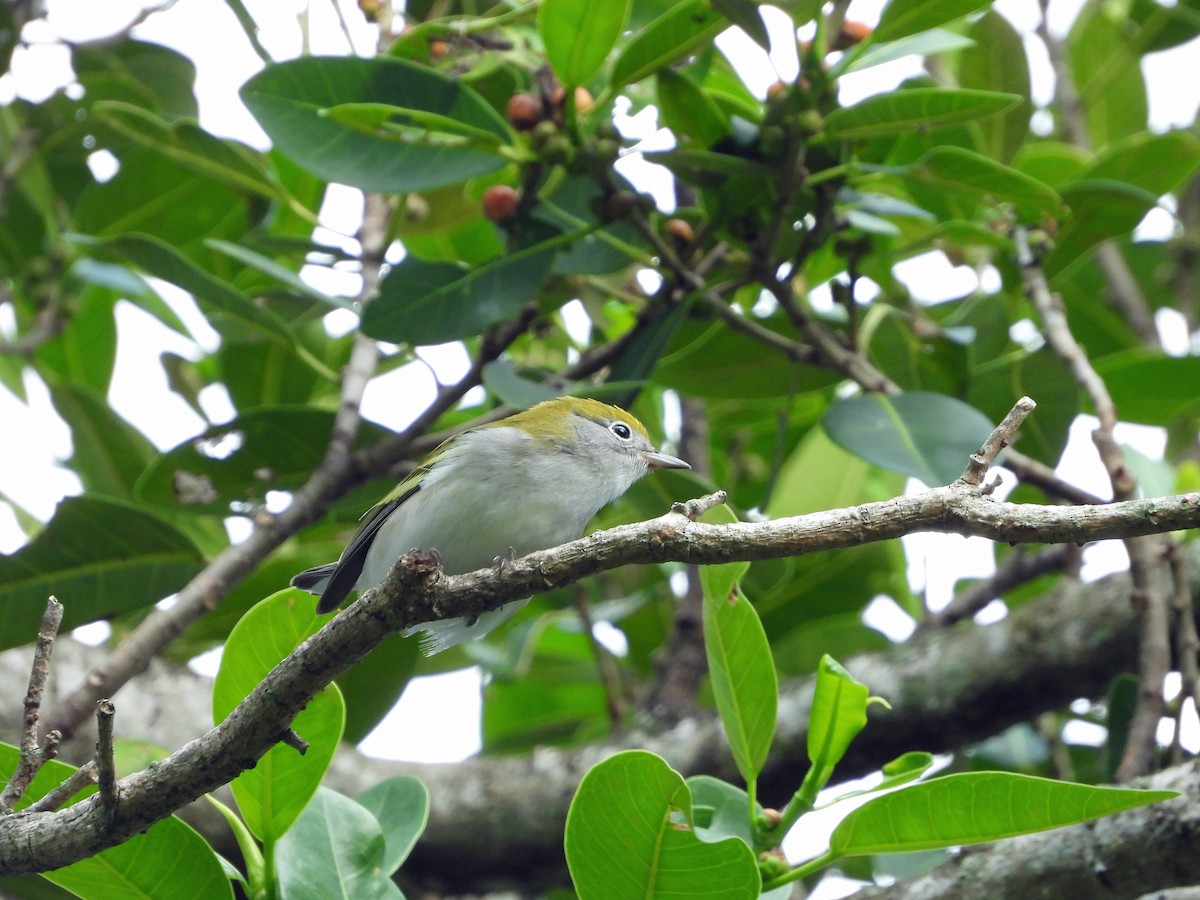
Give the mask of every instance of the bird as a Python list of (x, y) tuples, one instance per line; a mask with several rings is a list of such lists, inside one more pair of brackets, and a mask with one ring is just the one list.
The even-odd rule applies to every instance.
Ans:
[[(413, 549), (435, 553), (446, 574), (456, 575), (481, 569), (580, 538), (587, 524), (601, 508), (620, 497), (650, 469), (691, 469), (686, 461), (656, 449), (643, 423), (623, 409), (594, 399), (565, 396), (546, 401), (498, 421), (474, 427), (448, 439), (402, 482), (366, 513), (339, 560), (299, 572), (291, 581), (292, 586), (319, 596), (317, 614), (333, 613), (354, 590), (361, 592), (382, 582), (399, 557)], [(405, 634), (421, 634), (421, 650), (429, 655), (483, 635), (507, 620), (529, 601), (525, 598), (476, 616), (419, 623), (405, 630)]]

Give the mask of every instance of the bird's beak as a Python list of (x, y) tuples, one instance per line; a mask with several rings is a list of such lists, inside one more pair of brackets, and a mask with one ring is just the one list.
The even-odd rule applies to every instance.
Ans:
[(644, 451), (642, 455), (646, 462), (648, 467), (652, 469), (691, 469), (691, 466), (685, 461), (681, 459), (655, 450)]

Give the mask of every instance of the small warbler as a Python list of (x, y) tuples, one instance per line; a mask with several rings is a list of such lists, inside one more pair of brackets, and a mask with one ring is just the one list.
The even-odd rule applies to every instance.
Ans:
[[(591, 399), (565, 397), (544, 402), (508, 418), (466, 431), (444, 442), (417, 470), (363, 516), (362, 523), (338, 561), (303, 571), (292, 578), (291, 585), (319, 596), (318, 614), (335, 610), (353, 589), (361, 591), (381, 583), (399, 556), (414, 549), (436, 551), (446, 574), (461, 574), (577, 539), (593, 516), (652, 468), (691, 468), (685, 461), (655, 449), (644, 426), (625, 410)], [(522, 599), (476, 617), (420, 623), (405, 633), (423, 632), (422, 649), (429, 655), (491, 631), (529, 602)]]

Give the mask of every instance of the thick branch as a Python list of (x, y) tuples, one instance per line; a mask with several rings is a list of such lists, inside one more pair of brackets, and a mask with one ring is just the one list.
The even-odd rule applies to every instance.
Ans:
[(961, 486), (950, 486), (909, 497), (770, 522), (708, 526), (675, 511), (650, 521), (613, 529), (514, 561), (500, 572), (493, 569), (447, 578), (425, 557), (405, 556), (380, 588), (368, 592), (276, 667), (220, 726), (177, 751), (158, 767), (123, 778), (117, 787), (121, 802), (111, 815), (104, 815), (97, 795), (59, 812), (34, 815), (18, 814), (0, 819), (0, 875), (41, 871), (65, 865), (124, 840), (193, 799), (231, 780), (270, 748), (308, 701), (328, 682), (361, 659), (388, 635), (421, 621), (482, 611), (625, 564), (674, 561), (703, 564), (782, 557), (893, 538), (920, 530), (979, 535), (1012, 542), (1082, 541), (1200, 526), (1200, 493), (1072, 509), (992, 502)]

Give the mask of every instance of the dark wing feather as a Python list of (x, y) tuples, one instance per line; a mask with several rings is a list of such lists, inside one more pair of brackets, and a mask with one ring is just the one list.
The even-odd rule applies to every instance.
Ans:
[(318, 614), (326, 614), (338, 608), (354, 587), (362, 571), (369, 550), (381, 526), (395, 510), (420, 489), (418, 483), (397, 496), (375, 506), (369, 511), (334, 567), (332, 574), (319, 599), (316, 610)]

